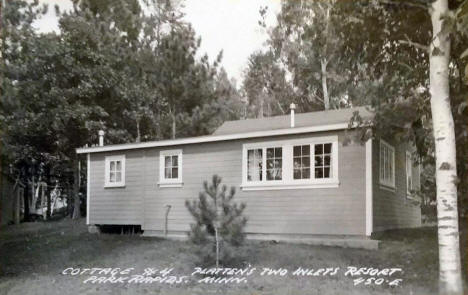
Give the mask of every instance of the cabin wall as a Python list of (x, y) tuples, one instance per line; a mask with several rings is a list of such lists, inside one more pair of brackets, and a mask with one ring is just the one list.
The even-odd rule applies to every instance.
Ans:
[[(236, 187), (235, 201), (246, 203), (247, 207), (245, 213), (248, 218), (246, 232), (254, 234), (339, 235), (365, 235), (365, 145), (347, 140), (344, 132), (322, 132), (310, 134), (273, 137), (197, 144), (116, 152), (111, 154), (126, 154), (126, 188), (104, 189), (104, 156), (112, 153), (91, 154), (91, 177), (90, 224), (141, 224), (144, 231), (164, 232), (166, 207), (171, 206), (168, 216), (168, 229), (170, 233), (182, 233), (188, 231), (193, 220), (185, 206), (185, 201), (197, 198), (202, 188), (203, 181), (210, 181), (214, 173), (221, 176), (225, 185)], [(326, 188), (243, 191), (239, 188), (242, 181), (242, 147), (244, 143), (327, 136), (339, 134), (338, 163), (340, 185), (336, 188)], [(158, 187), (159, 175), (159, 151), (170, 149), (183, 149), (183, 187), (169, 188)]]
[[(142, 213), (143, 207), (143, 202), (146, 190), (145, 156), (146, 150), (128, 150), (109, 153), (95, 153), (90, 155), (90, 177), (89, 190), (90, 196), (88, 200), (89, 211), (89, 224), (134, 224), (138, 225), (143, 224), (143, 217)], [(123, 153), (126, 157), (126, 164), (125, 187), (104, 188), (105, 164), (105, 156), (116, 155), (122, 155)]]
[[(380, 231), (389, 229), (417, 227), (421, 225), (421, 210), (420, 205), (417, 200), (413, 200), (407, 196), (406, 171), (406, 151), (412, 150), (408, 145), (402, 144), (397, 144), (391, 140), (384, 140), (395, 148), (395, 189), (393, 190), (385, 187), (380, 184), (380, 138), (373, 140), (373, 231)], [(413, 176), (414, 188), (420, 188), (420, 172), (418, 167), (414, 164), (412, 174)]]

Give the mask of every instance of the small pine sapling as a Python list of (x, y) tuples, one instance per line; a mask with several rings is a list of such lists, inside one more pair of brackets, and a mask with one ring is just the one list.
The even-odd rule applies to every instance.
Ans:
[(235, 193), (235, 188), (231, 186), (229, 193), (226, 185), (221, 185), (222, 178), (215, 174), (212, 179), (210, 186), (206, 180), (203, 184), (204, 191), (200, 192), (198, 200), (186, 201), (186, 206), (189, 211), (195, 220), (195, 224), (191, 224), (191, 229), (189, 236), (191, 242), (198, 246), (197, 252), (203, 264), (211, 264), (215, 261), (218, 267), (220, 262), (224, 264), (228, 263), (232, 263), (238, 248), (243, 244), (245, 237), (244, 230), (247, 220), (243, 215), (243, 212), (246, 207), (245, 203), (236, 204), (233, 200)]

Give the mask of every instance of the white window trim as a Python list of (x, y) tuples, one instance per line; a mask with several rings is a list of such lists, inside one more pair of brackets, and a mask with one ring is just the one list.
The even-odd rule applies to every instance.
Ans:
[[(183, 172), (183, 156), (182, 149), (175, 149), (173, 150), (166, 150), (160, 151), (159, 166), (159, 181), (158, 183), (159, 187), (182, 187), (183, 185), (182, 178), (183, 180), (182, 170)], [(178, 178), (173, 178), (169, 179), (165, 178), (165, 156), (178, 156)]]
[[(335, 188), (339, 186), (338, 163), (338, 136), (329, 136), (325, 137), (317, 137), (289, 140), (271, 141), (259, 142), (248, 144), (243, 144), (242, 159), (242, 182), (241, 186), (242, 190), (271, 190), (294, 189), (302, 188), (306, 189), (311, 188)], [(309, 179), (293, 179), (293, 147), (297, 145), (305, 145), (322, 144), (324, 143), (332, 143), (332, 164), (331, 168), (333, 177), (331, 178), (317, 179), (313, 178)], [(282, 147), (282, 180), (266, 180), (266, 148)], [(247, 181), (247, 150), (256, 149), (263, 149), (262, 157), (264, 162), (262, 166), (263, 174), (262, 181)], [(311, 148), (311, 178), (314, 174), (313, 146)]]
[[(119, 187), (125, 187), (125, 159), (126, 161), (125, 155), (115, 155), (111, 156), (106, 156), (105, 159), (105, 186), (106, 188)], [(121, 166), (121, 181), (119, 182), (110, 182), (110, 162), (112, 161), (121, 161), (122, 165)]]
[[(379, 182), (381, 186), (382, 189), (388, 189), (392, 191), (396, 190), (395, 189), (395, 151), (394, 147), (382, 139), (380, 140), (379, 157)], [(392, 162), (392, 180), (391, 182), (385, 181), (387, 180), (382, 179), (381, 170), (380, 163), (381, 165), (381, 154), (382, 146), (384, 146), (388, 148), (393, 153)]]

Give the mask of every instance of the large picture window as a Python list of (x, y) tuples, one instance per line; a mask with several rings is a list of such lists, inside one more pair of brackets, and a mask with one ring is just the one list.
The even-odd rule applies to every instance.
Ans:
[(160, 152), (160, 174), (159, 187), (178, 187), (182, 186), (182, 150), (167, 150)]
[(117, 155), (115, 156), (109, 156), (105, 157), (105, 187), (121, 187), (125, 186), (125, 155)]
[(248, 144), (244, 144), (243, 149), (243, 174), (242, 189), (279, 189), (307, 187), (336, 187), (338, 184), (338, 145), (337, 136), (330, 136), (328, 137), (301, 139), (279, 141)]
[(393, 147), (384, 141), (382, 139), (380, 142), (380, 184), (393, 188), (395, 188), (395, 152)]

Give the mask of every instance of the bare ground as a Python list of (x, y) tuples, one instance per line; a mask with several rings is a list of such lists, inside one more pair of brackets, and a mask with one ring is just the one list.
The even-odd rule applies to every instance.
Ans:
[[(409, 230), (390, 231), (376, 237), (382, 241), (380, 249), (376, 251), (265, 242), (248, 242), (243, 251), (244, 257), (240, 263), (241, 267), (251, 266), (258, 270), (246, 278), (246, 282), (235, 284), (209, 284), (197, 283), (201, 276), (192, 276), (197, 259), (193, 252), (193, 247), (189, 242), (171, 241), (154, 238), (143, 238), (139, 236), (107, 234), (88, 234), (83, 220), (74, 221), (66, 219), (61, 221), (30, 223), (0, 228), (0, 294), (18, 295), (41, 294), (182, 294), (276, 294), (280, 295), (299, 294), (437, 294), (438, 271), (436, 230), (432, 227)], [(76, 268), (135, 268), (132, 274), (141, 274), (145, 268), (174, 268), (170, 275), (189, 277), (182, 284), (152, 283), (115, 283), (95, 284), (83, 282), (91, 275), (63, 275), (62, 272), (69, 267)], [(362, 276), (350, 277), (344, 275), (348, 266), (380, 268), (400, 268), (404, 271), (385, 278), (382, 285), (361, 283), (355, 287), (353, 280)], [(339, 267), (340, 271), (335, 276), (293, 276), (292, 272), (299, 267), (313, 269), (332, 267)], [(289, 270), (285, 276), (261, 275), (261, 270), (265, 267), (276, 269), (281, 268)], [(398, 278), (403, 280), (397, 286), (389, 286), (389, 282)]]

